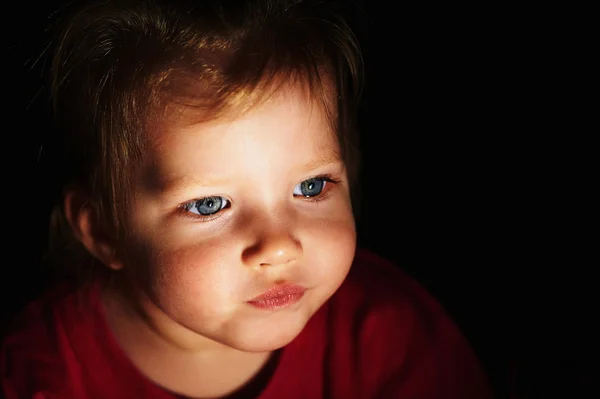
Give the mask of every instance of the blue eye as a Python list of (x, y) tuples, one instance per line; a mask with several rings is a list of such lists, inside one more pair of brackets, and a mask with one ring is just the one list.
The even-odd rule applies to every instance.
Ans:
[(308, 179), (302, 182), (294, 187), (293, 194), (297, 196), (302, 196), (308, 198), (317, 196), (321, 194), (327, 182), (327, 178), (322, 178), (314, 178)]
[(204, 216), (208, 216), (213, 215), (228, 206), (229, 202), (228, 200), (222, 197), (218, 196), (214, 196), (212, 197), (208, 197), (186, 203), (182, 206), (188, 212)]

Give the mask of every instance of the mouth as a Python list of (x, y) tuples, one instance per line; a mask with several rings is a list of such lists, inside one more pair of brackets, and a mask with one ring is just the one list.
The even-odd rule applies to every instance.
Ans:
[(303, 296), (306, 290), (304, 287), (289, 283), (282, 283), (284, 284), (279, 284), (269, 289), (262, 294), (248, 301), (247, 303), (257, 308), (264, 309), (278, 309), (287, 307), (299, 301)]

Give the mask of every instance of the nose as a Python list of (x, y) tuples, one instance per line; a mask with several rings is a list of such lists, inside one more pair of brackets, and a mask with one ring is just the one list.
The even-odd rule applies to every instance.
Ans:
[(251, 267), (256, 267), (279, 266), (291, 263), (301, 258), (303, 251), (300, 241), (291, 233), (290, 229), (285, 226), (279, 225), (275, 226), (263, 223), (258, 223), (259, 228), (254, 232), (254, 236), (249, 245), (245, 247), (242, 253), (242, 259), (245, 264)]

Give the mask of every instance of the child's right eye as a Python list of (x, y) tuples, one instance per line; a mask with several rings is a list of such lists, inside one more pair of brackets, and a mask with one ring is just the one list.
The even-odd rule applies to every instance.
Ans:
[(211, 196), (188, 202), (182, 205), (181, 208), (188, 213), (190, 213), (198, 216), (196, 217), (210, 216), (214, 215), (223, 209), (224, 209), (230, 205), (230, 201), (225, 198), (220, 196)]

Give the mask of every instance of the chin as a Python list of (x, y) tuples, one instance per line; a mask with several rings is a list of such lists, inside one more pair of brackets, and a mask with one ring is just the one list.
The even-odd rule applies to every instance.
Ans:
[(268, 333), (264, 331), (253, 334), (250, 336), (247, 335), (241, 339), (237, 339), (229, 345), (239, 350), (247, 352), (268, 352), (277, 350), (283, 348), (295, 339), (301, 332), (304, 327), (304, 323), (303, 325), (295, 328), (281, 328), (276, 331), (269, 331)]
[(297, 334), (287, 339), (281, 340), (281, 339), (269, 341), (255, 342), (247, 342), (241, 344), (237, 349), (246, 352), (271, 352), (282, 348), (289, 344), (299, 334)]

